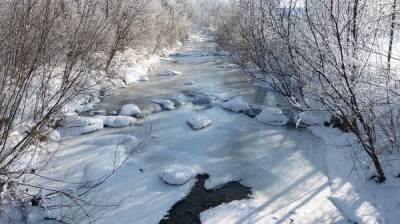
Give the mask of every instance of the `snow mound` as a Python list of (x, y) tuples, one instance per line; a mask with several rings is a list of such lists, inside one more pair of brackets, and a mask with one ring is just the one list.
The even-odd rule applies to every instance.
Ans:
[(51, 140), (54, 141), (60, 141), (61, 139), (61, 134), (56, 130), (52, 130), (50, 131), (45, 135)]
[(174, 110), (175, 108), (174, 103), (170, 100), (154, 100), (151, 102), (161, 105), (164, 110)]
[(87, 112), (91, 110), (93, 110), (94, 106), (94, 104), (93, 103), (89, 103), (89, 104), (78, 105), (74, 105), (75, 108), (74, 108), (77, 113), (82, 113)]
[(158, 113), (162, 111), (162, 106), (156, 103), (149, 103), (151, 104), (144, 105), (142, 108), (142, 112), (141, 117), (143, 117), (153, 114)]
[(256, 120), (260, 122), (265, 124), (276, 125), (286, 125), (288, 121), (288, 119), (279, 108), (275, 107), (267, 107), (269, 108), (264, 108), (260, 114), (256, 117)]
[(193, 129), (198, 130), (203, 129), (211, 125), (212, 123), (212, 121), (207, 117), (203, 115), (196, 115), (198, 116), (191, 117), (187, 122)]
[(322, 125), (326, 122), (330, 120), (329, 119), (321, 117), (320, 115), (311, 111), (307, 111), (300, 113), (296, 118), (296, 127), (301, 127), (317, 125)]
[(243, 112), (249, 109), (250, 107), (246, 101), (241, 97), (237, 97), (233, 99), (226, 102), (222, 102), (221, 105), (221, 107), (227, 110), (229, 110), (233, 112)]
[(136, 71), (136, 69), (128, 69), (128, 70), (125, 75), (124, 78), (124, 82), (128, 85), (130, 85), (136, 83), (141, 75), (140, 72)]
[(133, 104), (126, 104), (128, 105), (124, 105), (121, 107), (119, 115), (128, 116), (137, 116), (141, 114), (141, 111), (137, 105)]
[(165, 70), (158, 75), (163, 76), (175, 76), (183, 74), (181, 72), (169, 69), (168, 69), (166, 70)]
[(103, 121), (104, 126), (117, 128), (126, 127), (132, 125), (136, 123), (136, 119), (132, 117), (128, 116), (118, 115), (120, 116), (101, 116), (95, 117)]
[(176, 105), (180, 105), (179, 106), (187, 104), (188, 100), (186, 96), (182, 94), (181, 94), (174, 96), (170, 99), (176, 103)]
[(141, 76), (139, 79), (139, 81), (149, 81), (149, 77), (147, 76)]
[(138, 143), (140, 141), (134, 136), (121, 134), (118, 134), (114, 135), (107, 135), (96, 137), (98, 138), (91, 139), (82, 143), (82, 144), (87, 145), (105, 146), (110, 145), (116, 145), (114, 146), (123, 145), (134, 145)]
[(68, 117), (60, 123), (60, 125), (67, 128), (80, 127), (89, 126), (91, 121), (90, 118), (84, 117), (75, 116), (71, 117)]
[(68, 134), (67, 135), (75, 136), (79, 135), (86, 134), (103, 129), (104, 127), (103, 121), (97, 118), (79, 117), (77, 117), (72, 120), (68, 119), (67, 120), (64, 126), (65, 127), (66, 127), (63, 131), (67, 132)]
[(172, 185), (182, 185), (186, 183), (195, 177), (196, 173), (195, 169), (191, 167), (183, 165), (179, 165), (173, 164), (175, 165), (169, 165), (163, 168), (163, 170), (161, 176), (162, 180), (166, 183)]
[(185, 85), (194, 85), (195, 83), (195, 81), (191, 80), (187, 80), (189, 81), (185, 81), (184, 84)]

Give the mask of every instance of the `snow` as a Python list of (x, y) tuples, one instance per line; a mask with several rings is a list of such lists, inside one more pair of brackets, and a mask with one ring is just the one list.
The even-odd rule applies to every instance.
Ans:
[(53, 141), (60, 141), (61, 139), (62, 138), (60, 133), (58, 133), (60, 132), (56, 130), (52, 130), (46, 134), (49, 139)]
[(126, 104), (121, 107), (119, 115), (130, 116), (137, 116), (141, 114), (141, 111), (137, 105), (133, 104)]
[(162, 72), (158, 74), (161, 76), (173, 76), (182, 75), (182, 74), (181, 72), (169, 69), (167, 69)]
[[(275, 107), (262, 107), (262, 112), (254, 119), (242, 114), (225, 111), (247, 112), (250, 106), (243, 98), (239, 97), (229, 101), (220, 103), (221, 107), (215, 107), (202, 111), (202, 115), (215, 122), (212, 128), (200, 132), (188, 131), (187, 121), (193, 118), (193, 104), (184, 105), (187, 100), (183, 94), (174, 93), (152, 89), (161, 93), (149, 100), (171, 96), (173, 101), (183, 105), (177, 110), (154, 114), (141, 121), (141, 125), (129, 126), (123, 129), (108, 129), (75, 138), (66, 139), (64, 144), (53, 143), (55, 148), (60, 149), (55, 162), (55, 168), (42, 175), (72, 183), (83, 180), (94, 180), (113, 170), (116, 150), (123, 152), (118, 158), (128, 154), (132, 155), (124, 166), (95, 192), (89, 193), (89, 199), (98, 204), (119, 205), (108, 212), (104, 219), (99, 219), (97, 223), (126, 223), (157, 224), (172, 206), (186, 196), (195, 183), (194, 176), (199, 173), (207, 173), (211, 176), (206, 182), (206, 188), (212, 188), (234, 180), (252, 188), (251, 199), (236, 201), (218, 206), (202, 213), (201, 220), (204, 224), (225, 223), (256, 224), (275, 223), (303, 223), (307, 224), (322, 223), (332, 223), (341, 224), (348, 223), (348, 219), (360, 223), (396, 223), (400, 219), (398, 209), (400, 195), (398, 185), (399, 179), (389, 177), (386, 185), (362, 185), (356, 177), (363, 173), (354, 174), (353, 169), (360, 172), (360, 168), (354, 164), (348, 152), (349, 142), (354, 142), (354, 138), (335, 129), (313, 126), (309, 128), (315, 135), (306, 130), (288, 129), (277, 125), (285, 125), (288, 119), (280, 109)], [(216, 77), (206, 84), (198, 81), (196, 86), (210, 91), (197, 99), (191, 98), (194, 102), (201, 101), (213, 102), (213, 98), (205, 95), (218, 89), (227, 90), (220, 84), (226, 82)], [(97, 123), (80, 117), (70, 128), (64, 127), (60, 132), (63, 137), (65, 130), (86, 128)], [(187, 183), (178, 187), (165, 184), (160, 178), (166, 170), (171, 183)], [(309, 124), (318, 124), (311, 115), (304, 113), (301, 118)], [(171, 67), (181, 69), (185, 74), (193, 69), (193, 63), (186, 66)], [(175, 84), (181, 88), (185, 77), (177, 77)], [(172, 101), (156, 100), (161, 105), (174, 106)], [(205, 63), (204, 68), (210, 69), (214, 75), (217, 67)], [(231, 98), (230, 93), (223, 92), (220, 98)], [(143, 139), (143, 147), (136, 151), (136, 146), (140, 143), (139, 139)], [(152, 82), (142, 83), (148, 89)], [(205, 40), (195, 35), (193, 39)], [(245, 95), (236, 89), (238, 95)], [(79, 187), (67, 185), (64, 188)], [(186, 52), (181, 55), (194, 55)], [(189, 56), (188, 61), (196, 60)], [(60, 159), (67, 162), (59, 164)], [(394, 167), (392, 176), (396, 175)], [(103, 123), (101, 119), (94, 119)]]
[[(252, 199), (239, 201), (221, 205), (206, 212), (201, 215), (202, 223), (288, 223), (290, 218), (304, 223), (336, 223), (345, 223), (340, 213), (329, 199), (330, 190), (324, 170), (325, 147), (323, 143), (312, 135), (307, 133), (288, 130), (280, 127), (263, 125), (243, 114), (234, 114), (218, 107), (204, 111), (204, 116), (217, 121), (212, 128), (204, 132), (188, 132), (186, 121), (194, 116), (192, 105), (187, 105), (178, 110), (155, 114), (147, 117), (142, 126), (132, 126), (117, 133), (123, 135), (134, 135), (141, 139), (146, 137), (144, 129), (151, 127), (151, 137), (146, 141), (141, 150), (136, 152), (122, 169), (93, 194), (93, 198), (99, 203), (113, 204), (118, 203), (118, 207), (109, 212), (105, 218), (98, 221), (100, 223), (132, 223), (157, 224), (170, 208), (189, 193), (195, 181), (193, 177), (181, 187), (170, 186), (160, 181), (160, 176), (168, 165), (175, 164), (189, 167), (193, 174), (187, 176), (194, 176), (200, 173), (208, 173), (211, 177), (206, 182), (206, 188), (212, 188), (233, 180), (241, 180), (242, 184), (252, 187)], [(83, 179), (95, 179), (112, 168), (112, 155), (115, 150), (115, 138), (112, 133), (105, 135), (98, 132), (66, 141), (57, 157), (70, 161), (48, 174), (49, 177), (58, 178), (72, 182)], [(125, 152), (131, 144), (122, 140), (118, 149)], [(90, 169), (84, 172), (83, 164)], [(169, 173), (177, 175), (177, 171)]]
[(182, 165), (172, 164), (174, 165), (169, 165), (163, 168), (161, 175), (162, 180), (166, 183), (172, 185), (182, 185), (186, 183), (195, 177), (196, 173), (196, 169), (193, 168), (188, 166)]
[(262, 123), (270, 125), (286, 125), (288, 121), (288, 119), (279, 108), (275, 107), (264, 107), (262, 111), (257, 117), (256, 115), (256, 120)]
[(114, 146), (123, 145), (133, 145), (138, 144), (139, 140), (135, 137), (130, 135), (122, 134), (117, 134), (115, 135), (105, 135), (94, 138), (93, 138), (82, 143), (84, 145), (95, 145), (99, 146), (116, 145)]
[(86, 134), (103, 129), (104, 127), (102, 120), (96, 118), (84, 117), (75, 117), (71, 118), (68, 118), (60, 123), (65, 127), (58, 130), (60, 132), (61, 136), (80, 136), (78, 135)]
[[(391, 183), (384, 184), (381, 189), (375, 182), (365, 182), (367, 178), (360, 179), (360, 175), (368, 175), (360, 173), (366, 168), (359, 167), (359, 165), (353, 161), (355, 156), (352, 151), (351, 146), (357, 143), (355, 137), (348, 133), (344, 133), (338, 129), (316, 126), (312, 126), (310, 129), (312, 133), (324, 140), (327, 146), (326, 162), (330, 179), (330, 183), (332, 191), (331, 200), (347, 217), (355, 223), (369, 223), (373, 224), (384, 223), (395, 223), (400, 216), (394, 208), (398, 202), (395, 202), (389, 198), (400, 196), (399, 190), (394, 190), (394, 188), (390, 187)], [(382, 219), (382, 211), (389, 220)], [(361, 161), (365, 156), (357, 155)]]
[(296, 125), (297, 126), (305, 126), (320, 125), (320, 126), (324, 125), (325, 122), (329, 122), (329, 120), (328, 116), (325, 116), (325, 118), (321, 116), (321, 112), (320, 111), (318, 115), (316, 112), (310, 111), (306, 111), (299, 114), (296, 119), (297, 120)]
[(161, 105), (164, 110), (175, 110), (175, 106), (173, 102), (170, 100), (154, 100), (151, 102)]
[(212, 123), (212, 121), (207, 117), (203, 115), (197, 115), (195, 116), (190, 118), (187, 122), (193, 129), (198, 130), (203, 129), (211, 125)]
[(136, 123), (136, 118), (135, 118), (128, 116), (118, 115), (120, 116), (97, 116), (95, 117), (103, 121), (104, 126), (117, 128), (126, 127), (132, 125)]
[(89, 103), (89, 104), (80, 105), (76, 105), (75, 107), (75, 111), (79, 113), (87, 112), (88, 111), (93, 110), (94, 106), (94, 104), (93, 103)]
[(89, 126), (93, 120), (91, 118), (85, 117), (81, 117), (77, 116), (79, 117), (69, 117), (65, 119), (65, 120), (61, 122), (61, 125), (68, 128), (76, 127), (80, 127)]
[(192, 80), (188, 80), (184, 82), (184, 85), (188, 85), (188, 86), (196, 84), (194, 83), (196, 82)]
[(148, 76), (141, 76), (139, 79), (139, 81), (149, 81), (150, 80)]
[(233, 99), (226, 102), (223, 102), (220, 104), (222, 108), (229, 110), (233, 112), (243, 112), (249, 109), (250, 107), (246, 101), (241, 97), (237, 97)]

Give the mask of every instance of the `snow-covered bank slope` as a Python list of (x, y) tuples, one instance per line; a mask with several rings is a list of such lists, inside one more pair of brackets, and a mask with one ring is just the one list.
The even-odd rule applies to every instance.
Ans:
[(374, 174), (374, 170), (369, 164), (368, 156), (353, 147), (356, 141), (354, 137), (348, 133), (344, 133), (338, 129), (334, 129), (320, 126), (312, 126), (310, 131), (323, 140), (327, 146), (327, 153), (326, 160), (332, 193), (331, 199), (335, 204), (346, 216), (346, 217), (354, 222), (371, 224), (380, 223), (397, 223), (400, 219), (399, 207), (400, 191), (400, 179), (398, 178), (399, 166), (395, 157), (391, 156), (382, 156), (389, 165), (385, 166), (388, 180), (384, 183), (378, 184), (373, 180), (369, 178)]
[(110, 74), (107, 74), (102, 71), (92, 71), (93, 74), (87, 82), (87, 90), (82, 93), (76, 100), (65, 106), (64, 111), (69, 112), (85, 112), (93, 109), (95, 104), (100, 102), (100, 97), (108, 95), (115, 94), (117, 90), (128, 87), (139, 82), (147, 81), (149, 80), (148, 73), (156, 67), (160, 62), (163, 55), (167, 55), (172, 52), (178, 49), (182, 46), (182, 43), (177, 42), (174, 48), (168, 49), (163, 49), (155, 53), (150, 53), (143, 49), (141, 50), (128, 49), (122, 52), (118, 52), (111, 65)]

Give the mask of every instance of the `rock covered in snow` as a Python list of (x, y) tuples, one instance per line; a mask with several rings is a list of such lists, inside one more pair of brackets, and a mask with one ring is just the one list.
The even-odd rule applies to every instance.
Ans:
[(178, 94), (178, 95), (172, 97), (171, 100), (175, 102), (177, 106), (178, 105), (181, 106), (187, 104), (188, 100), (186, 96), (182, 94)]
[(325, 122), (329, 122), (329, 118), (324, 118), (318, 114), (315, 113), (311, 111), (305, 111), (301, 113), (295, 118), (296, 122), (296, 127), (304, 127), (316, 125), (324, 125)]
[(151, 102), (161, 105), (164, 110), (175, 110), (175, 106), (173, 102), (170, 100), (154, 100)]
[(75, 135), (73, 136), (80, 135), (90, 133), (104, 128), (104, 124), (103, 124), (102, 120), (98, 119), (99, 118), (79, 117), (76, 117), (72, 118), (68, 118), (64, 121), (60, 123), (66, 128), (62, 131), (65, 131), (69, 133), (69, 135)]
[(117, 128), (126, 127), (132, 125), (136, 123), (136, 119), (132, 117), (128, 116), (118, 115), (120, 116), (98, 116), (95, 118), (101, 119), (104, 125), (104, 126)]
[(161, 112), (162, 110), (162, 106), (159, 104), (155, 103), (152, 103), (144, 105), (142, 107), (142, 112), (141, 117), (147, 116), (152, 114)]
[(126, 73), (124, 78), (123, 79), (126, 84), (129, 85), (136, 83), (138, 81), (140, 74), (135, 70), (133, 69), (131, 70)]
[(83, 113), (88, 111), (93, 110), (94, 106), (94, 104), (92, 103), (88, 103), (90, 104), (75, 105), (75, 111), (78, 113)]
[(246, 115), (252, 118), (254, 118), (259, 115), (262, 111), (262, 109), (258, 107), (252, 106), (254, 107), (252, 107), (245, 111)]
[(211, 107), (211, 103), (212, 104), (214, 100), (213, 96), (203, 95), (196, 95), (189, 98), (190, 102), (196, 105), (210, 105)]
[(60, 125), (67, 128), (80, 127), (89, 126), (91, 123), (91, 119), (86, 117), (75, 116), (73, 117), (68, 117), (62, 121), (61, 120)]
[(149, 77), (147, 76), (141, 76), (139, 79), (139, 81), (149, 81)]
[(244, 112), (250, 108), (250, 107), (246, 101), (241, 97), (237, 97), (233, 99), (228, 101), (224, 102), (221, 103), (221, 107), (227, 110), (229, 110), (233, 112)]
[(212, 121), (207, 117), (203, 115), (196, 115), (198, 116), (191, 117), (187, 122), (194, 130), (198, 130), (203, 129), (211, 125), (212, 123)]
[(56, 130), (52, 130), (50, 131), (45, 135), (51, 140), (54, 141), (60, 141), (61, 139), (61, 134)]
[(121, 107), (119, 115), (128, 116), (140, 116), (141, 112), (140, 108), (137, 105), (133, 104), (126, 104)]
[(188, 166), (175, 164), (173, 165), (169, 165), (163, 168), (161, 175), (162, 180), (166, 183), (172, 185), (182, 185), (186, 183), (195, 177), (197, 171), (193, 168)]
[(169, 69), (167, 69), (162, 72), (158, 74), (161, 76), (175, 76), (183, 74), (181, 72)]
[(268, 108), (264, 108), (260, 114), (256, 117), (256, 120), (260, 122), (265, 124), (276, 125), (286, 125), (288, 121), (288, 119), (279, 108), (275, 107), (266, 107)]
[(188, 86), (196, 84), (194, 83), (196, 82), (192, 80), (188, 80), (184, 82), (184, 85), (188, 85)]

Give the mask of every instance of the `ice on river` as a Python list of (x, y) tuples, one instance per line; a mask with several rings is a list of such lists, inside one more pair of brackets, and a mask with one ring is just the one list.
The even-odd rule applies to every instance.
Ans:
[[(292, 131), (276, 126), (266, 126), (243, 114), (234, 114), (218, 107), (204, 111), (204, 115), (214, 121), (212, 128), (205, 132), (193, 132), (185, 122), (193, 116), (193, 109), (191, 105), (185, 105), (181, 109), (148, 116), (141, 127), (133, 126), (123, 130), (123, 135), (143, 136), (143, 130), (150, 127), (153, 131), (141, 150), (134, 154), (127, 164), (96, 192), (96, 198), (104, 200), (109, 203), (120, 203), (119, 207), (111, 211), (105, 219), (99, 220), (99, 223), (128, 223), (155, 224), (159, 222), (173, 205), (187, 195), (194, 184), (194, 179), (189, 180), (184, 186), (172, 187), (165, 184), (160, 177), (166, 166), (173, 164), (189, 165), (199, 173), (209, 173), (211, 178), (206, 182), (206, 187), (211, 188), (233, 180), (240, 180), (244, 185), (252, 187), (252, 199), (221, 205), (204, 213), (201, 217), (204, 223), (289, 223), (291, 219), (304, 223), (318, 223), (322, 220), (327, 223), (339, 223), (343, 220), (340, 213), (329, 200), (330, 190), (324, 171), (325, 148), (323, 143), (317, 138), (308, 133)], [(77, 164), (85, 163), (93, 164), (93, 167), (113, 167), (109, 156), (104, 156), (104, 152), (113, 153), (111, 148), (98, 151), (98, 146), (91, 145), (90, 139), (107, 139), (105, 143), (114, 142), (114, 137), (103, 137), (99, 132), (87, 136), (70, 141), (64, 146), (62, 157), (73, 162), (63, 164), (59, 172), (54, 172), (50, 176), (56, 178), (66, 177), (65, 170), (74, 170), (73, 175), (63, 179), (73, 182), (75, 176), (81, 177)], [(104, 168), (91, 171), (98, 177)], [(120, 146), (125, 150), (130, 144)]]
[(158, 74), (161, 76), (174, 76), (181, 75), (182, 73), (182, 72), (169, 69), (167, 69), (162, 72)]

